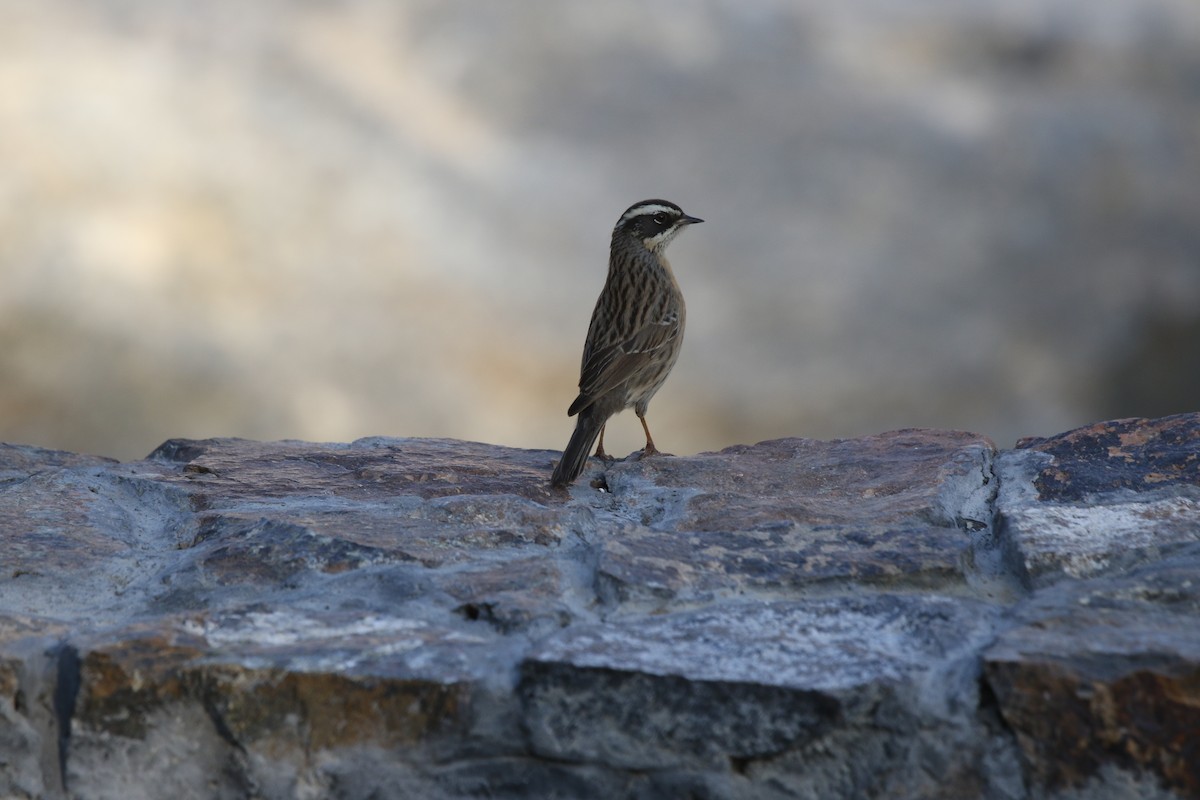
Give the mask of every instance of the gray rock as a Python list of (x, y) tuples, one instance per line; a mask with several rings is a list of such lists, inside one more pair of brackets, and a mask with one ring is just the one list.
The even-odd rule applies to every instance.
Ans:
[(976, 649), (991, 638), (996, 610), (975, 602), (939, 597), (900, 597), (888, 594), (807, 601), (742, 604), (603, 625), (575, 626), (538, 646), (523, 663), (519, 688), (533, 751), (549, 759), (604, 764), (635, 770), (692, 769), (719, 786), (731, 770), (745, 780), (741, 792), (753, 792), (756, 784), (775, 785), (791, 796), (926, 796), (935, 786), (913, 777), (913, 766), (937, 751), (937, 741), (954, 740), (958, 754), (941, 779), (956, 785), (967, 771), (986, 797), (1020, 797), (1014, 758), (989, 760), (990, 731), (973, 713), (979, 704)]
[(121, 463), (17, 446), (0, 446), (0, 795), (26, 798), (711, 797), (1082, 798), (1195, 797), (1195, 676), (1200, 668), (1200, 552), (1195, 468), (1200, 414), (1096, 425), (998, 453), (987, 438), (962, 432), (907, 430), (849, 440), (782, 439), (692, 456), (598, 463), (569, 491), (551, 491), (546, 480), (556, 454), (445, 440), (372, 438), (348, 444), (173, 439), (142, 461)]

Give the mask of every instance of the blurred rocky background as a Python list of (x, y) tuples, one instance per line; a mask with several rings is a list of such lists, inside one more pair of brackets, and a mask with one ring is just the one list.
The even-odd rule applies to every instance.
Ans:
[[(842, 437), (919, 424), (984, 432), (1006, 447), (1019, 435), (1054, 433), (1096, 419), (1200, 409), (1200, 5), (1193, 0), (824, 2), (473, 3), (0, 0), (0, 439), (135, 459), (170, 437), (234, 436), (347, 441), (365, 435), (443, 436), (558, 449), (565, 443), (582, 339), (606, 266), (609, 229), (632, 201), (662, 195), (707, 220), (671, 248), (689, 306), (689, 332), (682, 359), (649, 415), (658, 443), (679, 454), (779, 436)], [(608, 442), (618, 454), (641, 446), (633, 416), (615, 423)]]

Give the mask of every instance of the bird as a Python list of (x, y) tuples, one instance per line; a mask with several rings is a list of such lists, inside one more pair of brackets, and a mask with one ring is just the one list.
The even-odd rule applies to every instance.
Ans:
[(551, 477), (551, 485), (560, 488), (570, 485), (584, 469), (593, 444), (599, 439), (596, 457), (608, 459), (603, 447), (603, 434), (607, 421), (618, 412), (633, 406), (647, 438), (641, 457), (658, 454), (646, 420), (648, 405), (676, 363), (682, 345), (686, 313), (684, 299), (664, 250), (681, 231), (704, 220), (688, 215), (675, 203), (653, 198), (631, 205), (619, 218), (612, 232), (608, 273), (591, 318), (582, 354), (578, 395), (568, 409), (568, 416), (577, 416), (576, 427)]

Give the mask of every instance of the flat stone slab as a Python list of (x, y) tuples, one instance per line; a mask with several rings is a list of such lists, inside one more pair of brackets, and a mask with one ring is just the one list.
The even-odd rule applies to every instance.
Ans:
[(995, 446), (983, 436), (951, 431), (907, 430), (850, 440), (782, 439), (683, 458), (663, 458), (613, 466), (604, 478), (615, 499), (607, 508), (621, 526), (619, 535), (603, 540), (600, 571), (612, 590), (625, 600), (769, 590), (794, 590), (842, 581), (865, 581), (880, 585), (945, 585), (964, 580), (973, 533), (990, 527), (991, 464)]
[[(867, 796), (914, 790), (893, 783), (893, 765), (918, 756), (938, 737), (953, 738), (962, 758), (997, 788), (1011, 782), (1011, 764), (989, 758), (983, 724), (959, 724), (942, 704), (943, 690), (952, 685), (965, 698), (978, 689), (974, 650), (990, 639), (995, 608), (958, 599), (877, 595), (847, 602), (841, 598), (801, 602), (747, 603), (607, 625), (576, 625), (536, 646), (522, 664), (519, 691), (533, 750), (549, 759), (607, 764), (634, 770), (659, 770), (689, 766), (702, 772), (753, 774), (776, 785), (781, 796)], [(881, 724), (910, 738), (890, 752), (865, 761), (831, 759), (827, 746), (837, 740), (869, 748), (867, 731)], [(967, 776), (944, 774), (948, 786)]]

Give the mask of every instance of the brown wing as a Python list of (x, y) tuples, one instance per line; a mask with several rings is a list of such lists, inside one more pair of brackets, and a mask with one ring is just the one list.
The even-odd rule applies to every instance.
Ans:
[(581, 370), (580, 392), (568, 411), (568, 415), (573, 415), (586, 408), (602, 396), (625, 383), (637, 374), (638, 370), (652, 360), (660, 349), (666, 346), (680, 334), (681, 324), (678, 313), (672, 313), (663, 319), (644, 325), (623, 341), (599, 348), (587, 354)]

